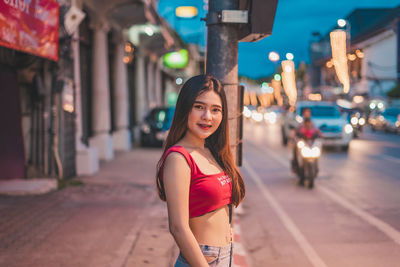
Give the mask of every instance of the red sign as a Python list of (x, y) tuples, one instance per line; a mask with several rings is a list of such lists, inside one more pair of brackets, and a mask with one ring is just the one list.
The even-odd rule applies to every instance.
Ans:
[(50, 59), (56, 61), (58, 60), (58, 38), (59, 16), (59, 4), (53, 0), (0, 0), (0, 45), (10, 48)]

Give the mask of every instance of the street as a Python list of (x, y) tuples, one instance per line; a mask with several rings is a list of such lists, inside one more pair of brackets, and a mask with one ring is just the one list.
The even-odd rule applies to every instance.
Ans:
[[(246, 252), (249, 265), (254, 267), (273, 266), (397, 266), (400, 259), (400, 187), (399, 174), (400, 136), (366, 131), (360, 139), (353, 140), (348, 153), (331, 150), (324, 151), (321, 158), (319, 175), (315, 188), (311, 190), (297, 185), (297, 179), (289, 170), (290, 150), (281, 146), (278, 126), (246, 122), (244, 129), (244, 165), (241, 169), (245, 178), (247, 193), (243, 205), (243, 214), (236, 215), (240, 222), (242, 243)], [(68, 187), (62, 190), (40, 196), (10, 197), (0, 196), (0, 266), (166, 266), (171, 266), (178, 252), (177, 248), (168, 230), (166, 207), (157, 197), (154, 188), (154, 167), (161, 150), (137, 148), (130, 152), (118, 154), (115, 161), (102, 164), (102, 171), (93, 176), (77, 178), (85, 185)]]
[(297, 185), (297, 178), (290, 171), (290, 150), (281, 145), (280, 129), (278, 125), (267, 125), (246, 121), (244, 135), (245, 142), (244, 151), (244, 164), (242, 171), (246, 179), (247, 192), (244, 204), (244, 213), (241, 217), (242, 234), (251, 266), (399, 266), (400, 253), (400, 181), (398, 173), (400, 169), (400, 136), (371, 132), (367, 129), (360, 139), (353, 139), (348, 153), (331, 149), (323, 151), (320, 161), (320, 172), (313, 190)]
[[(175, 237), (191, 265), (211, 265), (230, 260), (230, 267), (400, 267), (400, 0), (338, 1), (226, 0), (179, 1), (175, 0), (110, 1), (102, 0), (3, 0), (0, 6), (0, 267), (163, 267), (174, 266), (179, 252)], [(162, 152), (162, 143), (167, 147), (177, 144), (189, 149), (194, 159), (183, 153), (191, 168), (189, 194), (189, 172), (182, 169), (178, 157), (167, 163), (164, 180), (163, 165), (157, 168)], [(226, 204), (242, 201), (239, 207), (228, 212)], [(243, 181), (233, 162), (240, 157)], [(187, 228), (186, 204), (189, 210), (191, 231)], [(160, 194), (164, 200), (168, 195), (171, 218)], [(198, 242), (201, 246), (203, 256), (197, 249)]]

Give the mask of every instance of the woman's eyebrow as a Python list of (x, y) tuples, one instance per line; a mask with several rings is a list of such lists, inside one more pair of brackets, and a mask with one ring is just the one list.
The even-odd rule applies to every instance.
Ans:
[[(200, 104), (207, 105), (207, 103), (200, 101), (197, 100), (193, 103), (197, 104), (196, 103)], [(222, 108), (222, 106), (217, 104), (213, 104), (210, 106)]]

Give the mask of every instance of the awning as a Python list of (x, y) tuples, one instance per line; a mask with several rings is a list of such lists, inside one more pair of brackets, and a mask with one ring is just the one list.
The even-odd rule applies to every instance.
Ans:
[[(85, 2), (89, 4), (92, 8), (96, 8), (96, 12), (102, 9), (106, 17), (123, 29), (128, 29), (135, 25), (141, 25), (150, 24), (158, 28), (151, 37), (151, 41), (145, 41), (144, 45), (149, 47), (154, 53), (161, 54), (171, 50), (180, 48), (183, 43), (182, 41), (173, 29), (169, 27), (169, 26), (162, 17), (160, 17), (156, 10), (154, 0), (112, 0), (114, 1), (106, 0), (86, 0)], [(148, 37), (144, 36), (145, 40)]]

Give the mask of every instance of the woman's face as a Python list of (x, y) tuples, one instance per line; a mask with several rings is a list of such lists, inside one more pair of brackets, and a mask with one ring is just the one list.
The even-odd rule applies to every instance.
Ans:
[(222, 102), (220, 96), (212, 90), (210, 90), (202, 93), (197, 97), (189, 114), (188, 119), (188, 132), (201, 139), (205, 139), (215, 132), (218, 128), (222, 120)]

